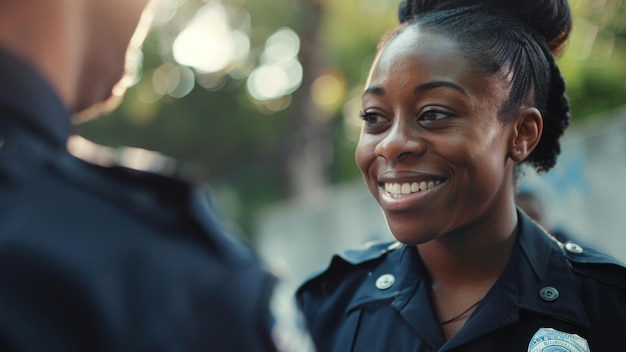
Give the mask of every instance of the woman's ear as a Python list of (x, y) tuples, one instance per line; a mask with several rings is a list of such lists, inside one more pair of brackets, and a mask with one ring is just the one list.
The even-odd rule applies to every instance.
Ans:
[(512, 160), (518, 162), (524, 160), (536, 147), (541, 137), (543, 128), (543, 121), (542, 116), (538, 109), (532, 107), (524, 108), (517, 116), (515, 120), (515, 129), (513, 132), (513, 140), (509, 154)]

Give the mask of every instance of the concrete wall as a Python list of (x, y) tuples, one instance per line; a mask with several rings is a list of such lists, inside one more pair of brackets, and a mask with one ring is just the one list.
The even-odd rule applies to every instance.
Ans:
[(626, 262), (626, 108), (613, 112), (611, 117), (599, 124), (582, 126), (574, 129), (563, 142), (563, 151), (556, 168), (544, 176), (529, 178), (529, 182), (535, 182), (545, 194), (552, 225), (565, 229), (582, 240)]
[(283, 203), (270, 208), (259, 217), (259, 230), (257, 248), (265, 262), (295, 286), (313, 272), (321, 269), (327, 265), (332, 255), (344, 249), (357, 247), (368, 241), (382, 239), (394, 240), (388, 230), (381, 211), (363, 183), (359, 180), (356, 182), (337, 186), (332, 188), (320, 190), (314, 198)]

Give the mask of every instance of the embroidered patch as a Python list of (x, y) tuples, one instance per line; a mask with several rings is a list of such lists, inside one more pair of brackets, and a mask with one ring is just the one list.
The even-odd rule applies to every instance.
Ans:
[(588, 352), (590, 351), (586, 340), (578, 335), (567, 333), (550, 328), (540, 328), (531, 339), (528, 348), (528, 352)]

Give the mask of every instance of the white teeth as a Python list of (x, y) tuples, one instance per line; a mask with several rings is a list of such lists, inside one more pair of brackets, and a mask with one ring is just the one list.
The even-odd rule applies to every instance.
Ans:
[(441, 183), (441, 181), (437, 180), (435, 181), (427, 181), (407, 183), (385, 183), (384, 186), (385, 191), (393, 195), (405, 195), (433, 188)]

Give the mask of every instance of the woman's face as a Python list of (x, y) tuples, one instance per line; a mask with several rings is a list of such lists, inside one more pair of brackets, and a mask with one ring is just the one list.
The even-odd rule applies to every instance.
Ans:
[(399, 241), (410, 245), (423, 243), (451, 232), (463, 233), (487, 231), (507, 212), (514, 211), (512, 178), (513, 162), (507, 157), (513, 143), (513, 124), (499, 121), (498, 113), (509, 92), (504, 77), (498, 73), (487, 75), (471, 68), (456, 44), (442, 35), (409, 27), (392, 40), (379, 54), (373, 65), (362, 99), (362, 108), (364, 123), (360, 140), (356, 150), (356, 161), (370, 190), (382, 208), (391, 231)]

